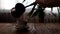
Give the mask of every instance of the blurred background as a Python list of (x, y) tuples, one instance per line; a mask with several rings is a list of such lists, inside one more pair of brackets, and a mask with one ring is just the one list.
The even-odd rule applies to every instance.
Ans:
[[(45, 14), (43, 15), (42, 14), (41, 12), (41, 16), (43, 16), (44, 16), (44, 20), (42, 17), (41, 18), (37, 15), (33, 14), (36, 16), (34, 16), (29, 19), (28, 13), (31, 12), (31, 11), (33, 7), (33, 5), (29, 7), (27, 7), (25, 12), (24, 13), (20, 18), (20, 20), (25, 21), (27, 21), (27, 25), (29, 26), (30, 31), (26, 32), (17, 32), (16, 30), (16, 26), (17, 22), (16, 24), (16, 18), (14, 18), (11, 14), (11, 9), (16, 6), (14, 5), (19, 2), (20, 3), (21, 3), (25, 6), (26, 6), (36, 1), (34, 0), (26, 0), (23, 4), (22, 1), (24, 0), (0, 0), (0, 34), (60, 34), (60, 22), (59, 24), (60, 20), (60, 8), (58, 7), (53, 7), (53, 10), (51, 12), (51, 8), (46, 7), (44, 11)], [(45, 23), (41, 23), (40, 20), (42, 18), (44, 22)], [(37, 8), (39, 9), (37, 6), (37, 4), (34, 11), (35, 12)], [(58, 9), (57, 10), (57, 8), (58, 8)], [(40, 12), (40, 11), (39, 10), (39, 12)], [(33, 26), (33, 24), (34, 24), (34, 25)]]
[[(24, 4), (24, 6), (26, 6), (36, 1), (34, 0), (27, 0), (23, 3), (21, 2), (24, 0), (0, 0), (0, 22), (15, 22), (16, 19), (11, 15), (11, 9), (15, 6), (16, 2), (17, 4), (18, 2)], [(45, 15), (44, 20), (46, 20), (46, 22), (51, 21), (52, 22), (56, 22), (54, 21), (58, 22), (59, 21), (59, 17), (58, 14), (59, 16), (57, 7), (53, 7), (53, 11), (51, 11), (51, 8), (47, 8), (49, 7), (45, 8), (44, 13), (45, 11)], [(26, 8), (26, 10), (24, 14), (25, 15), (22, 15), (21, 19), (26, 20), (27, 20), (27, 14), (32, 10), (33, 6), (34, 5), (31, 6)], [(36, 20), (36, 22), (40, 22), (38, 20), (40, 19), (36, 16), (35, 18), (34, 16), (34, 20)], [(30, 23), (32, 19), (33, 18), (31, 18)], [(54, 14), (57, 16), (52, 15)], [(37, 6), (36, 7), (37, 9)], [(53, 13), (53, 14), (52, 14), (52, 13)]]

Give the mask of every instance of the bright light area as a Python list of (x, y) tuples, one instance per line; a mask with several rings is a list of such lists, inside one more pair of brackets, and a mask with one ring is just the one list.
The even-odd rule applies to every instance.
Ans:
[(1, 0), (1, 8), (4, 9), (10, 9), (15, 6), (16, 2), (15, 4), (15, 0)]
[[(14, 7), (16, 3), (20, 2), (21, 4), (23, 0), (0, 0), (0, 9), (10, 9)], [(34, 2), (36, 0), (26, 0), (23, 4), (26, 6)], [(58, 13), (57, 10), (56, 6), (53, 10), (54, 13)], [(51, 11), (51, 8), (46, 8), (46, 10)], [(31, 8), (30, 10), (31, 10), (33, 6), (31, 6), (26, 9)], [(28, 12), (29, 12), (29, 11), (28, 10)]]
[[(1, 0), (1, 9), (10, 9), (14, 7), (16, 3), (20, 2), (21, 4), (23, 0)], [(23, 4), (26, 6), (34, 2), (36, 0), (26, 0)]]

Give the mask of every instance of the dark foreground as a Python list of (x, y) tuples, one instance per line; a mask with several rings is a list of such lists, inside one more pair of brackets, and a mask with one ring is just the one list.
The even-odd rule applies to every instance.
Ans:
[[(25, 32), (18, 31), (18, 33), (15, 28), (16, 23), (0, 23), (0, 34), (60, 34), (60, 23), (43, 23), (45, 24), (41, 23), (35, 23), (35, 29), (32, 24), (34, 23), (28, 23), (29, 28), (30, 26), (29, 30), (31, 31)], [(33, 27), (33, 28), (32, 29), (32, 27)]]

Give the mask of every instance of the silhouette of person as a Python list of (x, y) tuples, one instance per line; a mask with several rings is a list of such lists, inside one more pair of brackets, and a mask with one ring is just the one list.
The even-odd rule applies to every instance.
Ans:
[(17, 25), (16, 26), (17, 30), (21, 30), (26, 31), (27, 29), (27, 22), (23, 21), (23, 22), (19, 19), (21, 15), (25, 12), (25, 6), (23, 4), (19, 3), (18, 2), (15, 6), (15, 8), (12, 8), (11, 11), (11, 15), (16, 18)]

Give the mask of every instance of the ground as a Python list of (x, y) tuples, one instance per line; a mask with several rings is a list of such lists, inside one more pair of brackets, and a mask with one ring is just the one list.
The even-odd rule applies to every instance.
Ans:
[(28, 23), (27, 25), (29, 26), (29, 30), (31, 31), (25, 32), (20, 32), (22, 31), (16, 32), (15, 25), (16, 27), (16, 23), (0, 23), (0, 34), (60, 34), (60, 23), (35, 23), (35, 28), (33, 27), (33, 23)]

